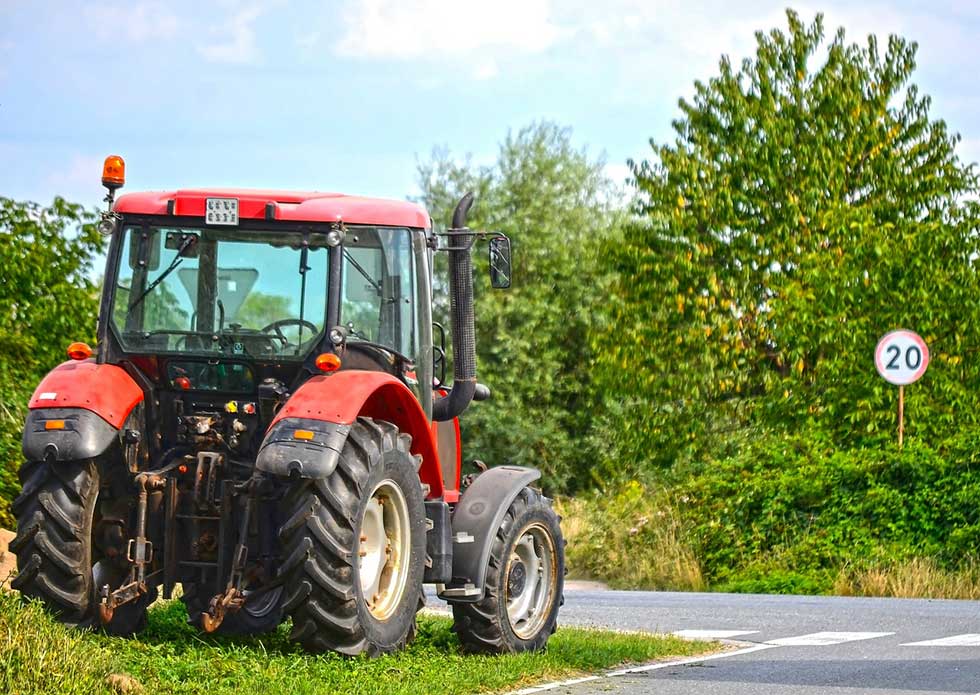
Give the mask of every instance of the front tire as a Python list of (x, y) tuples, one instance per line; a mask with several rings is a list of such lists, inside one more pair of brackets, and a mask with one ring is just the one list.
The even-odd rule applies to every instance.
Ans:
[[(107, 582), (113, 589), (119, 585), (120, 571), (107, 559), (93, 557), (92, 532), (100, 486), (99, 469), (94, 461), (57, 463), (28, 462), (21, 466), (19, 474), (23, 490), (13, 504), (18, 530), (9, 548), (17, 555), (18, 574), (10, 584), (25, 596), (40, 599), (59, 621), (69, 626), (91, 628), (99, 627), (97, 587)], [(135, 602), (117, 608), (111, 621), (103, 627), (111, 634), (131, 635), (142, 630), (146, 623), (146, 608), (157, 595), (155, 588)]]
[(565, 569), (564, 542), (557, 517), (548, 500), (530, 488), (524, 488), (508, 509), (493, 541), (486, 577), (486, 586), (484, 598), (476, 603), (453, 603), (454, 630), (458, 635), (464, 650), (473, 653), (512, 653), (542, 650), (556, 629), (558, 609), (562, 605)]
[(285, 608), (293, 620), (292, 638), (311, 651), (332, 650), (351, 657), (363, 653), (374, 656), (399, 650), (414, 636), (416, 611), (423, 605), (422, 584), (426, 551), (426, 527), (423, 493), (417, 470), (421, 460), (410, 453), (411, 438), (389, 423), (360, 417), (352, 428), (335, 470), (327, 479), (298, 481), (287, 496), (286, 511), (288, 519), (280, 530), (285, 559), (280, 570), (285, 576)]

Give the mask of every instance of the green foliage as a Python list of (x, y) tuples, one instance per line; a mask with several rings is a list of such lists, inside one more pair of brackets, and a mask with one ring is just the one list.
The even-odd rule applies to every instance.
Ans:
[[(578, 489), (589, 484), (594, 453), (586, 436), (592, 424), (593, 385), (587, 339), (603, 300), (601, 289), (604, 279), (598, 254), (601, 241), (617, 234), (616, 190), (604, 174), (602, 161), (573, 146), (570, 132), (547, 122), (526, 127), (504, 139), (494, 165), (481, 167), (453, 162), (445, 152), (435, 152), (432, 161), (418, 168), (423, 201), (436, 221), (448, 224), (456, 201), (469, 189), (477, 194), (469, 225), (473, 228), (500, 231), (512, 238), (514, 259), (513, 287), (507, 291), (490, 291), (486, 256), (480, 252), (476, 264), (476, 325), (479, 379), (493, 390), (492, 400), (474, 405), (463, 416), (465, 455), (480, 457), (492, 465), (511, 463), (542, 468), (549, 489)], [(437, 302), (445, 298), (445, 282), (439, 282), (435, 291)]]
[(285, 296), (269, 294), (253, 291), (246, 298), (234, 318), (230, 319), (246, 328), (261, 329), (291, 315), (290, 310), (290, 298)]
[[(971, 573), (980, 536), (980, 439), (975, 431), (963, 433), (933, 448), (916, 440), (900, 451), (893, 447), (840, 450), (811, 432), (768, 436), (744, 442), (738, 454), (706, 460), (699, 470), (667, 487), (644, 486), (634, 482), (562, 505), (569, 542), (569, 563), (575, 574), (603, 578), (616, 586), (777, 593), (830, 593), (840, 588), (839, 579), (882, 570), (886, 573), (928, 559), (934, 585), (958, 573)], [(927, 596), (933, 587), (925, 585), (920, 590)]]
[(57, 197), (49, 207), (0, 197), (0, 308), (0, 399), (0, 525), (12, 528), (13, 522), (8, 506), (19, 489), (15, 472), (20, 463), (20, 437), (29, 397), (37, 383), (50, 368), (65, 360), (65, 347), (76, 339), (93, 343), (98, 309), (98, 288), (91, 278), (93, 259), (103, 248), (103, 239), (95, 230), (93, 213)]
[(930, 100), (911, 83), (916, 45), (893, 35), (883, 49), (872, 35), (863, 46), (846, 43), (842, 29), (826, 44), (820, 15), (808, 27), (790, 10), (787, 30), (757, 34), (757, 54), (737, 68), (723, 57), (717, 77), (696, 84), (693, 102), (681, 100), (674, 143), (653, 145), (653, 159), (632, 165), (640, 193), (640, 221), (624, 232), (625, 242), (608, 248), (620, 276), (611, 305), (617, 330), (593, 334), (601, 377), (614, 397), (608, 428), (619, 435), (608, 468), (619, 459), (666, 465), (736, 451), (739, 431), (757, 436), (769, 429), (800, 430), (829, 438), (837, 446), (879, 449), (894, 430), (895, 391), (874, 372), (871, 357), (877, 339), (889, 329), (905, 326), (922, 334), (935, 358), (925, 378), (906, 393), (909, 437), (937, 446), (954, 431), (980, 426), (980, 363), (971, 356), (980, 346), (980, 279), (976, 271), (978, 206), (970, 198), (977, 190), (976, 176), (954, 153), (958, 138), (929, 113)]
[(615, 588), (669, 590), (704, 590), (707, 586), (703, 579), (700, 561), (690, 543), (688, 532), (689, 525), (682, 515), (687, 498), (677, 499), (670, 490), (660, 487), (644, 486), (636, 481), (631, 481), (620, 487), (580, 494), (576, 498), (559, 500), (557, 510), (563, 520), (562, 527), (567, 541), (566, 552), (568, 566), (575, 576), (604, 581)]
[(682, 487), (690, 499), (691, 536), (708, 580), (717, 583), (762, 576), (772, 569), (805, 574), (820, 581), (824, 590), (829, 590), (839, 570), (848, 565), (864, 568), (922, 557), (934, 558), (944, 569), (956, 569), (964, 559), (972, 557), (980, 536), (980, 510), (975, 503), (980, 489), (980, 458), (976, 433), (964, 434), (935, 448), (915, 441), (901, 451), (891, 448), (838, 450), (808, 433), (767, 438), (748, 446), (736, 456), (710, 462)]
[(134, 640), (66, 629), (54, 621), (36, 603), (23, 607), (15, 594), (0, 590), (0, 647), (4, 656), (0, 663), (0, 691), (21, 695), (75, 693), (111, 693), (106, 677), (112, 672), (128, 674), (143, 686), (144, 692), (212, 695), (279, 692), (305, 694), (338, 692), (396, 694), (500, 692), (546, 680), (665, 657), (711, 652), (712, 645), (665, 636), (650, 636), (581, 629), (563, 629), (553, 636), (545, 653), (496, 656), (464, 656), (447, 617), (421, 616), (417, 639), (405, 651), (376, 659), (349, 659), (333, 654), (313, 655), (304, 653), (288, 640), (287, 625), (265, 637), (233, 638), (203, 635), (186, 623), (186, 613), (179, 600), (153, 606), (147, 630)]

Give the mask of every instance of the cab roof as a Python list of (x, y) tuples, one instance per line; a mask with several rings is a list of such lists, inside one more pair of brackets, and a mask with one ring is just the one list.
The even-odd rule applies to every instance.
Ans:
[(113, 205), (113, 211), (123, 214), (169, 215), (204, 218), (207, 198), (237, 198), (239, 202), (239, 218), (300, 222), (329, 222), (342, 221), (349, 224), (362, 224), (404, 227), (431, 228), (430, 216), (421, 206), (405, 201), (371, 198), (328, 192), (305, 192), (241, 189), (187, 189), (183, 190), (128, 193), (119, 197)]

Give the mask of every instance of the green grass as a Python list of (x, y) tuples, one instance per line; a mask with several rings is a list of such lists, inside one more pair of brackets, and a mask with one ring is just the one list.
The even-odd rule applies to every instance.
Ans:
[(498, 656), (462, 655), (448, 617), (420, 615), (418, 637), (406, 651), (376, 659), (346, 659), (332, 654), (308, 655), (288, 641), (286, 625), (268, 636), (248, 638), (227, 638), (202, 635), (185, 623), (186, 614), (180, 601), (161, 603), (151, 609), (149, 628), (134, 640), (64, 629), (35, 604), (24, 606), (16, 595), (0, 590), (0, 692), (18, 694), (113, 693), (105, 678), (112, 673), (125, 673), (140, 683), (145, 692), (213, 695), (262, 693), (305, 694), (337, 692), (375, 694), (469, 693), (512, 690), (541, 681), (565, 678), (626, 664), (713, 651), (714, 645), (665, 637), (568, 628), (560, 628), (544, 653)]

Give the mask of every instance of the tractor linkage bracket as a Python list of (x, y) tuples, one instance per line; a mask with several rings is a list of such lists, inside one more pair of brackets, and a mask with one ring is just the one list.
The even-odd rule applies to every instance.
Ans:
[(214, 632), (220, 626), (228, 612), (238, 611), (244, 604), (245, 597), (241, 589), (248, 553), (246, 542), (249, 525), (256, 501), (256, 496), (261, 483), (261, 477), (252, 477), (243, 484), (235, 486), (235, 492), (246, 494), (244, 509), (240, 522), (236, 544), (233, 551), (230, 574), (225, 590), (211, 598), (208, 609), (201, 614), (201, 625), (205, 632)]
[(99, 616), (104, 625), (111, 621), (117, 607), (135, 600), (148, 591), (146, 583), (146, 567), (151, 563), (153, 556), (153, 545), (146, 537), (146, 523), (148, 499), (148, 491), (162, 489), (166, 484), (164, 478), (158, 475), (141, 474), (135, 479), (139, 489), (137, 512), (137, 536), (129, 540), (127, 547), (127, 559), (130, 564), (130, 571), (128, 579), (120, 588), (110, 592), (108, 583), (100, 588)]

